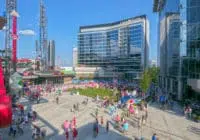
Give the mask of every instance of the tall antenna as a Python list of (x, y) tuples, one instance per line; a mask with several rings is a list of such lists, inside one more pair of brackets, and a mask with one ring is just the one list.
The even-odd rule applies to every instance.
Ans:
[(39, 49), (37, 50), (42, 51), (38, 53), (41, 54), (41, 61), (42, 71), (47, 71), (48, 69), (48, 44), (47, 39), (48, 41), (47, 37), (48, 39), (47, 30), (47, 24), (46, 9), (44, 4), (44, 0), (40, 0), (40, 30), (39, 45)]

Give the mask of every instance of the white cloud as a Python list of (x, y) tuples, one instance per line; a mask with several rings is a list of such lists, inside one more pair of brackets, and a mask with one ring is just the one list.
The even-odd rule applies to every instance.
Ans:
[(26, 29), (28, 30), (21, 30), (20, 29), (19, 34), (29, 36), (34, 36), (35, 34), (36, 33), (32, 30)]

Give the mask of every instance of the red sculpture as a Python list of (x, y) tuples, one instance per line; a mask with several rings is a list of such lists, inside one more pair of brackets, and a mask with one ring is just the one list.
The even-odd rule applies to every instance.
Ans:
[(11, 99), (10, 97), (6, 95), (6, 89), (4, 83), (3, 69), (2, 68), (1, 57), (0, 60), (0, 128), (8, 127), (12, 122), (12, 110)]

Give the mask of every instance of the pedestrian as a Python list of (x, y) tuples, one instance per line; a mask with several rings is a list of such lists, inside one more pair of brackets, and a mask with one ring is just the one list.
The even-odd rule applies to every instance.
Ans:
[(28, 116), (29, 115), (25, 115), (24, 118), (25, 123), (28, 124), (28, 119), (29, 121)]
[(73, 128), (72, 132), (73, 134), (73, 140), (76, 140), (78, 135), (78, 132), (76, 128)]
[(42, 129), (41, 132), (41, 137), (44, 139), (46, 135), (46, 129)]
[(99, 111), (97, 107), (95, 113), (96, 117), (98, 117), (98, 113)]
[(38, 94), (37, 99), (37, 104), (39, 104), (40, 100), (40, 96)]
[(127, 121), (125, 121), (123, 125), (123, 131), (125, 134), (128, 130), (129, 126)]
[(76, 110), (76, 105), (74, 103), (73, 108), (75, 112)]
[(101, 116), (101, 124), (103, 127), (104, 121), (103, 116)]
[(17, 128), (16, 124), (14, 124), (13, 127), (13, 136), (15, 137), (16, 136)]
[(109, 121), (107, 119), (106, 126), (106, 131), (108, 134), (109, 130)]
[(65, 132), (66, 140), (69, 140), (69, 133), (68, 128)]
[(33, 127), (32, 135), (32, 139), (35, 139), (37, 131), (35, 124)]
[(0, 140), (3, 140), (1, 131), (0, 134)]
[(20, 134), (23, 135), (24, 131), (23, 130), (24, 122), (23, 122), (19, 124), (19, 128), (18, 129)]
[(28, 115), (28, 119), (31, 119), (32, 117), (32, 111), (29, 111), (27, 115)]
[(77, 127), (76, 126), (77, 121), (75, 115), (72, 120), (73, 124), (73, 126)]
[(189, 105), (188, 110), (189, 119), (191, 119), (192, 109)]
[(96, 138), (98, 135), (99, 131), (98, 122), (96, 125)]
[(24, 107), (22, 106), (20, 106), (20, 110), (21, 116), (24, 115)]
[(35, 121), (37, 117), (37, 115), (36, 111), (33, 111), (33, 121)]
[(77, 111), (79, 111), (79, 103), (77, 103)]
[(152, 140), (157, 140), (156, 133), (154, 133), (152, 137)]
[(59, 104), (59, 97), (57, 95), (56, 99), (56, 103)]
[(96, 137), (96, 123), (94, 123), (93, 126), (93, 137)]
[(9, 135), (13, 134), (13, 126), (11, 124), (10, 126), (8, 135), (11, 136)]

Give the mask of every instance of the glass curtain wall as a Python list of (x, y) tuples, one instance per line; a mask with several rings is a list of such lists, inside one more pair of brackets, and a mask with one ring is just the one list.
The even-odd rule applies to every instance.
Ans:
[(144, 69), (144, 60), (145, 42), (144, 27), (143, 22), (139, 22), (131, 24), (130, 24), (124, 27), (120, 27), (107, 30), (103, 30), (92, 32), (81, 32), (79, 33), (78, 46), (78, 61), (79, 65), (90, 66), (102, 67), (106, 68), (107, 67), (111, 67), (114, 72), (123, 76), (120, 78), (135, 78), (139, 76), (142, 72)]

